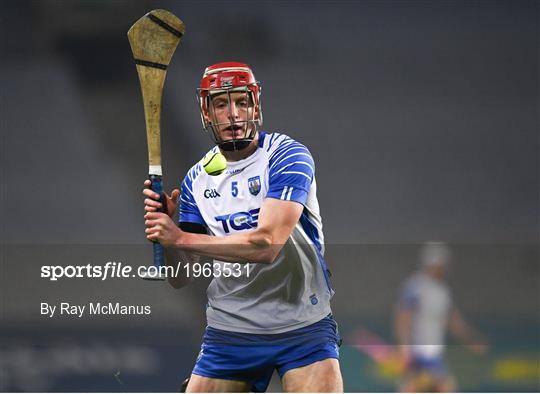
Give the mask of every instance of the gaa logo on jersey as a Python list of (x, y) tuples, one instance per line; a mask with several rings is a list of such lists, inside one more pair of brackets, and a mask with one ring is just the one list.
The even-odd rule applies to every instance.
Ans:
[(256, 176), (248, 179), (248, 187), (251, 194), (255, 196), (259, 193), (261, 189), (261, 185), (260, 176)]
[(204, 197), (208, 199), (209, 198), (214, 198), (221, 197), (219, 193), (218, 193), (216, 189), (206, 189), (204, 192)]
[(256, 208), (247, 212), (242, 211), (227, 215), (221, 215), (214, 218), (218, 221), (222, 223), (223, 229), (225, 233), (229, 233), (231, 228), (238, 231), (241, 230), (246, 230), (256, 228), (258, 223), (258, 217), (260, 209)]

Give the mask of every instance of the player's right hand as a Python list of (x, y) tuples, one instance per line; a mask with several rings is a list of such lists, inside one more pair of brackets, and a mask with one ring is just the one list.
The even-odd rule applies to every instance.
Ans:
[[(156, 193), (150, 189), (151, 185), (151, 180), (145, 180), (144, 184), (143, 195), (146, 197), (144, 201), (145, 207), (145, 212), (155, 212), (163, 206), (159, 201), (160, 197), (158, 193)], [(180, 193), (179, 189), (174, 189), (170, 196), (164, 192), (166, 199), (167, 205), (166, 209), (170, 217), (172, 217), (176, 209)]]

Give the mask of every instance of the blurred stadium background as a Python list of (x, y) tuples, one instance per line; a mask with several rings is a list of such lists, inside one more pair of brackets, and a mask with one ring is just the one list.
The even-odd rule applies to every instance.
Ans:
[[(238, 60), (250, 63), (263, 86), (264, 130), (286, 132), (309, 146), (316, 160), (319, 195), (327, 243), (327, 256), (336, 290), (333, 307), (344, 340), (342, 364), (346, 391), (394, 391), (397, 373), (391, 368), (379, 365), (354, 348), (351, 336), (358, 328), (367, 328), (392, 344), (391, 317), (400, 284), (416, 267), (418, 245), (427, 240), (448, 241), (454, 254), (449, 280), (457, 303), (467, 317), (490, 340), (490, 353), (475, 357), (458, 343), (450, 342), (447, 356), (462, 391), (539, 391), (540, 345), (539, 206), (539, 3), (535, 1), (344, 1), (340, 2), (274, 1), (2, 1), (0, 84), (2, 188), (2, 262), (0, 266), (0, 390), (9, 391), (176, 391), (196, 359), (204, 324), (204, 280), (179, 291), (160, 284), (132, 280), (104, 281), (76, 279), (48, 282), (38, 277), (41, 264), (102, 264), (111, 260), (139, 266), (150, 260), (150, 250), (143, 235), (141, 185), (147, 171), (143, 113), (138, 82), (125, 33), (134, 21), (153, 8), (167, 8), (186, 22), (187, 33), (173, 60), (165, 87), (163, 125), (165, 181), (168, 189), (178, 184), (187, 168), (207, 151), (211, 141), (202, 134), (194, 92), (205, 65), (219, 61)], [(107, 301), (152, 305), (152, 316), (48, 319), (39, 315), (39, 302), (78, 302)]]

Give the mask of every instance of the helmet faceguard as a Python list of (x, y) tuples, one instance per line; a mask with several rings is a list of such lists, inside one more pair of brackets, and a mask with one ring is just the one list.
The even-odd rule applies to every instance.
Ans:
[[(227, 151), (240, 150), (248, 146), (256, 136), (257, 128), (262, 125), (262, 112), (260, 104), (260, 96), (261, 88), (248, 65), (235, 62), (225, 62), (206, 67), (200, 86), (197, 90), (197, 98), (199, 103), (203, 128), (220, 148)], [(227, 110), (227, 121), (216, 121), (215, 112)], [(231, 133), (231, 138), (223, 138), (220, 132), (228, 129)], [(243, 134), (237, 135), (237, 129), (243, 129)], [(217, 106), (215, 101), (219, 96), (219, 102)], [(241, 111), (243, 117), (237, 116)]]

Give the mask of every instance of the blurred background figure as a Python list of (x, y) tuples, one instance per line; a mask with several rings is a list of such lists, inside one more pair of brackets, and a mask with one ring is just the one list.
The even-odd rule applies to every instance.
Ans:
[(451, 254), (449, 247), (443, 242), (428, 242), (421, 248), (419, 257), (420, 265), (418, 271), (406, 280), (398, 299), (395, 318), (395, 331), (401, 355), (404, 361), (404, 370), (398, 389), (403, 392), (422, 392), (427, 391), (448, 392), (457, 391), (457, 384), (444, 359), (446, 333), (448, 331), (463, 342), (471, 351), (480, 354), (486, 352), (487, 346), (480, 343), (480, 337), (464, 319), (457, 307), (453, 304), (451, 291), (446, 280)]

